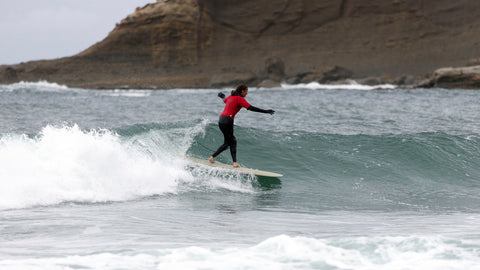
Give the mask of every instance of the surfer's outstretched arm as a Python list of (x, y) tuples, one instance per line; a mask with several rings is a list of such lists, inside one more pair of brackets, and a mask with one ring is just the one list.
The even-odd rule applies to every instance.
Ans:
[(225, 98), (225, 94), (224, 94), (221, 92), (219, 92), (218, 95), (218, 97), (222, 99), (224, 102)]
[(264, 113), (268, 113), (272, 115), (276, 112), (275, 111), (271, 109), (266, 110), (262, 109), (256, 107), (251, 105), (246, 109), (248, 110), (256, 112)]

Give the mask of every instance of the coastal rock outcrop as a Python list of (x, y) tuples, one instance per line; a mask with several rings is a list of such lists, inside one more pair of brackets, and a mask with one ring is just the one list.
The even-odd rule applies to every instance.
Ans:
[(363, 78), (374, 77), (389, 81), (404, 75), (421, 76), (440, 67), (463, 65), (467, 60), (479, 58), (480, 34), (480, 6), (477, 0), (391, 0), (245, 0), (241, 1), (195, 0), (159, 0), (135, 11), (120, 22), (105, 39), (76, 55), (59, 59), (27, 62), (14, 65), (0, 66), (0, 83), (46, 80), (74, 87), (93, 88), (155, 88), (232, 86), (240, 81), (255, 85), (267, 82), (271, 85), (286, 80), (303, 82), (308, 79), (320, 80), (331, 67), (339, 66), (351, 71), (350, 77)]
[(480, 65), (476, 66), (460, 67), (455, 68), (451, 67), (437, 69), (430, 78), (427, 79), (418, 85), (418, 87), (428, 87), (451, 88), (474, 89), (480, 89)]

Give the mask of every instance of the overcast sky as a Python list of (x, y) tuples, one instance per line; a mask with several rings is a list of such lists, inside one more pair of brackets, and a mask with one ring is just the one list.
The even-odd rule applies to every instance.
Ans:
[(123, 18), (135, 11), (136, 7), (142, 7), (147, 4), (156, 2), (156, 0), (0, 0), (0, 64), (13, 64), (33, 60), (50, 59), (74, 55), (84, 50), (95, 43), (104, 39), (108, 34)]

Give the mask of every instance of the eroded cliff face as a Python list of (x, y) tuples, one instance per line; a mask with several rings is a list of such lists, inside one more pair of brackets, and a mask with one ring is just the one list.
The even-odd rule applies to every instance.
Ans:
[(205, 16), (196, 0), (180, 0), (178, 1), (162, 1), (155, 4), (148, 5), (136, 11), (121, 21), (113, 31), (101, 42), (80, 53), (77, 57), (90, 58), (111, 61), (144, 63), (151, 64), (155, 67), (179, 66), (194, 65), (199, 62), (199, 55), (210, 43), (213, 29), (209, 21), (202, 18)]
[(431, 71), (443, 66), (460, 66), (472, 59), (478, 58), (480, 53), (480, 5), (477, 0), (388, 0), (160, 0), (135, 11), (119, 23), (105, 39), (75, 56), (49, 61), (32, 62), (0, 67), (0, 81), (5, 84), (21, 80), (46, 80), (78, 87), (106, 88), (119, 87), (146, 88), (204, 87), (234, 85), (239, 82), (257, 84), (266, 79), (278, 81), (297, 76), (319, 79), (325, 72), (335, 66), (344, 67), (352, 71), (355, 77), (379, 76), (389, 79), (408, 74), (422, 76)]

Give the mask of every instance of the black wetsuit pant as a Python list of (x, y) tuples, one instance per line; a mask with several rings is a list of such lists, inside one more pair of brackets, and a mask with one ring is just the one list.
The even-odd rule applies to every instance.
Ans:
[(212, 156), (215, 157), (225, 150), (230, 146), (230, 150), (233, 162), (236, 162), (237, 142), (235, 137), (233, 133), (234, 127), (234, 120), (228, 116), (221, 116), (219, 120), (219, 127), (222, 132), (224, 136), (224, 142), (217, 150)]

